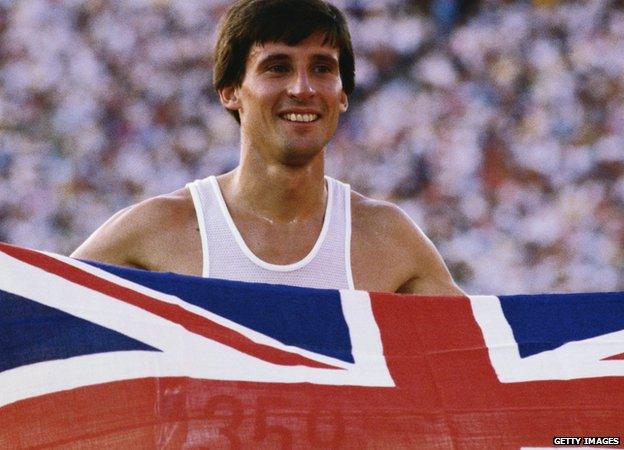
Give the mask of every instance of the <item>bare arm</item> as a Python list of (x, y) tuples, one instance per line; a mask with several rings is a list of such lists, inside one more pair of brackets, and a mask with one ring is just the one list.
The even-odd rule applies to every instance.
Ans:
[(193, 275), (201, 275), (202, 260), (201, 245), (195, 212), (189, 192), (184, 188), (171, 194), (155, 197), (122, 210), (113, 216), (90, 236), (85, 242), (72, 253), (72, 257), (103, 262), (111, 264), (161, 271), (170, 271)]
[(427, 237), (418, 230), (423, 236), (416, 239), (422, 241), (416, 244), (423, 248), (419, 253), (421, 261), (413, 266), (414, 269), (413, 276), (400, 287), (396, 292), (423, 295), (446, 296), (462, 296), (466, 295), (455, 283), (448, 269), (438, 251)]
[(406, 214), (401, 211), (403, 218), (399, 219), (399, 227), (403, 229), (401, 233), (402, 246), (411, 252), (405, 257), (409, 262), (408, 279), (399, 288), (397, 292), (423, 295), (446, 296), (462, 296), (466, 295), (455, 283), (444, 261), (432, 242)]
[(140, 237), (144, 228), (141, 218), (141, 213), (145, 208), (139, 204), (124, 209), (116, 213), (102, 225), (84, 242), (72, 253), (71, 257), (102, 262), (117, 265), (141, 268), (145, 268), (137, 251), (140, 246)]
[(352, 266), (356, 288), (371, 291), (409, 293), (423, 295), (461, 296), (465, 294), (454, 282), (443, 260), (433, 244), (410, 218), (396, 205), (386, 202), (369, 199), (353, 192), (352, 201), (353, 232), (352, 237)]

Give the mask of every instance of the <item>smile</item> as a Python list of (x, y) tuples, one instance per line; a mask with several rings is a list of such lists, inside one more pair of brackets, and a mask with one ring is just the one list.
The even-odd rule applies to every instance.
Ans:
[(286, 120), (293, 122), (312, 122), (318, 119), (319, 116), (316, 114), (303, 114), (288, 113), (280, 115), (280, 117)]

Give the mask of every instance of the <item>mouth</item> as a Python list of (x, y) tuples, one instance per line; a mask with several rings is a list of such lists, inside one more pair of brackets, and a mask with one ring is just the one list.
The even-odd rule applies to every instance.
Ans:
[(319, 116), (318, 114), (309, 114), (283, 113), (285, 114), (280, 114), (280, 118), (290, 122), (299, 123), (309, 123), (318, 120)]

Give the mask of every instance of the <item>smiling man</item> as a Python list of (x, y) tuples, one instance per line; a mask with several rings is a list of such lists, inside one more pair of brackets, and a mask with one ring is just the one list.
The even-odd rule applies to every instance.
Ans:
[(345, 17), (337, 8), (320, 0), (240, 0), (232, 6), (221, 22), (215, 56), (214, 84), (223, 105), (240, 124), (240, 163), (232, 172), (194, 182), (171, 194), (152, 198), (118, 212), (73, 253), (75, 257), (140, 268), (235, 280), (325, 288), (346, 288), (385, 292), (399, 292), (435, 295), (462, 295), (433, 245), (404, 212), (392, 204), (367, 198), (351, 190), (349, 186), (324, 175), (324, 149), (337, 128), (339, 117), (348, 108), (348, 95), (354, 90), (354, 57)]

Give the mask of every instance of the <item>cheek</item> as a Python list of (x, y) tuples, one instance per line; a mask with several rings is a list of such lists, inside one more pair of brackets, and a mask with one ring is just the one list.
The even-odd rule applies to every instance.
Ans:
[(268, 89), (259, 89), (254, 91), (252, 95), (246, 95), (244, 100), (246, 100), (242, 102), (242, 108), (246, 108), (248, 112), (253, 109), (259, 111), (263, 114), (271, 115), (275, 106), (277, 97)]
[(346, 96), (342, 88), (342, 84), (338, 81), (339, 82), (330, 82), (326, 83), (321, 87), (326, 94), (328, 99), (343, 113), (346, 109), (346, 105), (347, 101)]

